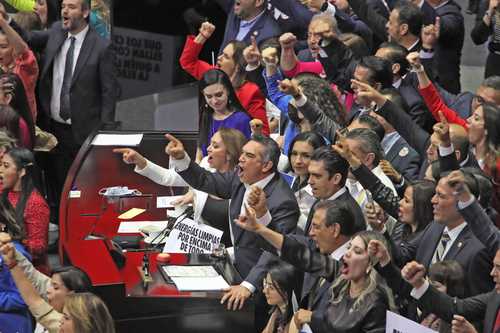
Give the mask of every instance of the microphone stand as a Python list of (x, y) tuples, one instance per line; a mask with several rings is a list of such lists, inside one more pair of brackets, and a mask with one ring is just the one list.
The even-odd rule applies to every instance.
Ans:
[[(144, 249), (131, 249), (127, 252), (144, 252), (142, 263), (142, 267), (137, 267), (141, 276), (143, 283), (143, 288), (147, 290), (149, 282), (154, 282), (150, 274), (150, 268), (149, 253), (159, 251), (159, 246), (164, 239), (169, 236), (170, 233), (176, 225), (178, 221), (180, 222), (192, 215), (193, 211), (193, 207), (187, 207), (183, 212), (172, 220), (168, 222), (166, 227), (156, 236), (150, 241), (151, 247)], [(158, 243), (159, 244), (154, 244), (155, 242), (161, 235), (162, 237)]]

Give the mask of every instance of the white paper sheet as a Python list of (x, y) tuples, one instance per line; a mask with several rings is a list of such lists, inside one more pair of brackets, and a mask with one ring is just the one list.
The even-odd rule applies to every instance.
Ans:
[(222, 276), (219, 275), (215, 277), (170, 277), (176, 286), (179, 291), (219, 291), (224, 289), (229, 288), (229, 286)]
[(139, 229), (149, 225), (159, 226), (164, 229), (167, 225), (169, 221), (127, 221), (125, 222), (121, 222), (118, 231), (119, 234), (136, 233), (140, 233)]
[(437, 331), (432, 330), (417, 323), (409, 319), (399, 315), (390, 311), (386, 311), (387, 316), (386, 323), (386, 332), (414, 333), (434, 333)]
[(184, 196), (183, 195), (180, 195), (176, 196), (163, 196), (157, 197), (157, 208), (174, 208), (174, 205), (171, 203), (173, 202), (178, 199), (179, 199)]
[(169, 277), (215, 277), (219, 275), (213, 267), (208, 265), (204, 266), (186, 266), (171, 265), (165, 266), (163, 268)]
[(144, 134), (97, 134), (93, 140), (92, 145), (101, 146), (138, 146), (141, 142)]

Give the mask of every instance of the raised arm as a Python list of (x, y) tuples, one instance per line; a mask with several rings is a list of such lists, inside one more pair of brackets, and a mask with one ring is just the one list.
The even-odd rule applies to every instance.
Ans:
[(182, 68), (196, 79), (199, 80), (203, 75), (207, 71), (215, 67), (199, 59), (199, 55), (202, 49), (204, 44), (211, 36), (215, 30), (215, 26), (208, 22), (204, 22), (200, 28), (199, 32), (197, 36), (188, 36), (183, 50), (179, 61)]

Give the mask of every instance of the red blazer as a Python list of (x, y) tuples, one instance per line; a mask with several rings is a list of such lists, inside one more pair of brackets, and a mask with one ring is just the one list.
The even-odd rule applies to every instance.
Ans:
[(428, 87), (424, 88), (419, 88), (419, 91), (423, 98), (428, 108), (431, 112), (436, 121), (440, 122), (439, 114), (440, 110), (449, 123), (454, 123), (460, 125), (466, 129), (468, 129), (467, 121), (462, 118), (452, 109), (447, 106), (443, 101), (441, 97), (432, 82)]
[[(246, 81), (234, 91), (241, 104), (252, 118), (260, 119), (263, 123), (263, 135), (269, 135), (270, 131), (265, 106), (265, 99), (257, 85), (253, 82)], [(191, 35), (187, 37), (183, 51), (180, 58), (180, 64), (182, 68), (196, 79), (200, 80), (205, 72), (209, 70), (217, 67), (199, 59), (199, 55), (204, 45), (194, 41), (195, 37)]]

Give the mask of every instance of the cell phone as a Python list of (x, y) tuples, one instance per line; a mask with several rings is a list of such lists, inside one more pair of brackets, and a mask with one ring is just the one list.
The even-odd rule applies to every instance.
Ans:
[(372, 205), (372, 206), (374, 205), (374, 201), (370, 191), (366, 190), (364, 191), (366, 191), (367, 203), (368, 204)]

